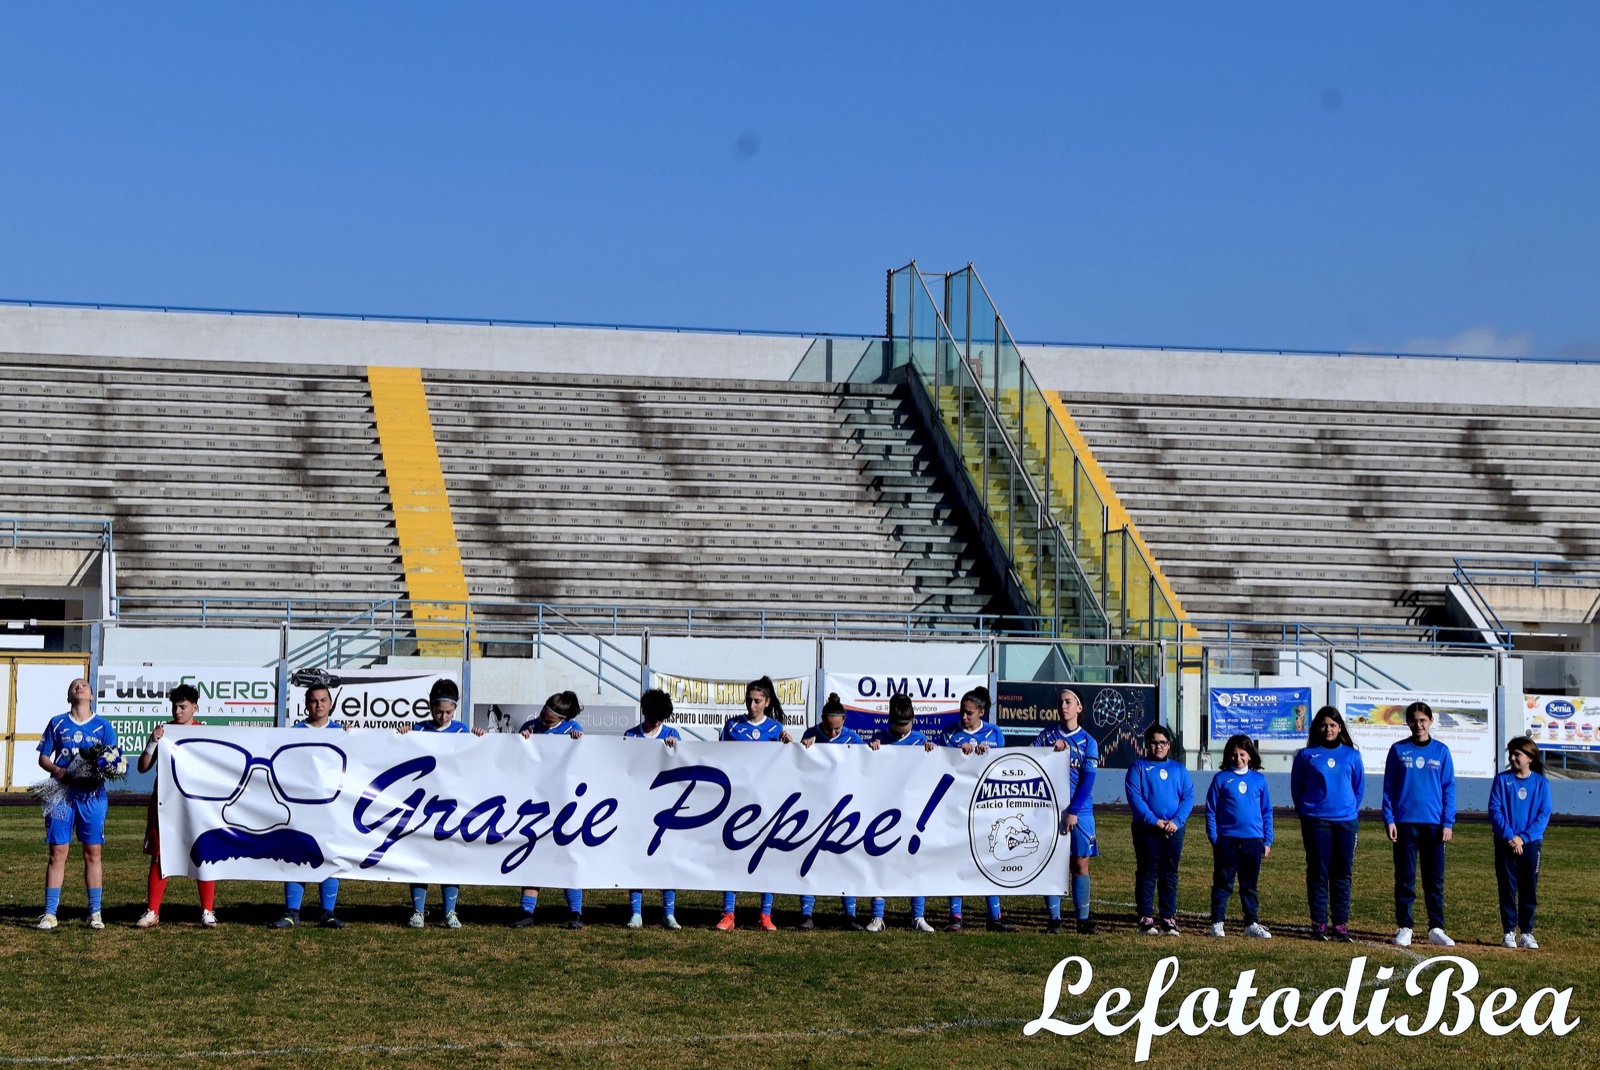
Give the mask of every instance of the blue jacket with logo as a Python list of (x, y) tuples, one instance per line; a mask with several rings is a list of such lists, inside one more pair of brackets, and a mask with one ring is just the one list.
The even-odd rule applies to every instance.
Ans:
[(1171, 759), (1159, 762), (1141, 759), (1134, 762), (1126, 774), (1125, 791), (1136, 820), (1152, 826), (1162, 820), (1174, 821), (1181, 829), (1190, 815), (1194, 804), (1193, 780), (1181, 762)]
[(1365, 786), (1365, 774), (1361, 754), (1353, 747), (1337, 745), (1333, 747), (1306, 747), (1297, 752), (1292, 763), (1290, 786), (1293, 805), (1301, 818), (1345, 822), (1358, 819)]
[(1262, 839), (1269, 848), (1274, 840), (1273, 812), (1267, 778), (1258, 770), (1247, 769), (1243, 772), (1228, 770), (1217, 773), (1213, 778), (1206, 799), (1206, 821), (1208, 838), (1213, 845), (1222, 837), (1245, 839)]
[(1424, 824), (1452, 827), (1456, 817), (1456, 797), (1453, 762), (1449, 747), (1435, 738), (1420, 746), (1408, 738), (1392, 744), (1387, 758), (1383, 783), (1382, 813), (1385, 824)]
[(1542, 775), (1533, 771), (1520, 780), (1513, 772), (1502, 772), (1496, 776), (1491, 786), (1488, 813), (1494, 837), (1503, 842), (1519, 835), (1525, 842), (1542, 841), (1552, 812), (1552, 804), (1548, 780)]

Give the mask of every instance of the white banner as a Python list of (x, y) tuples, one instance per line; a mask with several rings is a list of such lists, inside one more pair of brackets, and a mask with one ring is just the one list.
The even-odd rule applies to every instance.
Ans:
[(171, 720), (167, 694), (180, 683), (194, 686), (200, 694), (198, 718), (209, 725), (273, 726), (276, 714), (276, 668), (251, 667), (131, 666), (105, 665), (98, 671), (96, 713), (110, 721), (127, 749), (139, 748), (154, 725)]
[(1430, 735), (1449, 746), (1457, 777), (1493, 777), (1497, 771), (1492, 696), (1486, 694), (1340, 689), (1339, 704), (1352, 738), (1362, 753), (1365, 772), (1382, 776), (1391, 744), (1410, 737), (1403, 711), (1413, 701), (1424, 701), (1432, 708), (1435, 717)]
[[(719, 680), (651, 672), (651, 687), (665, 691), (673, 701), (674, 711), (671, 723), (686, 738), (717, 741), (725, 720), (746, 715), (745, 700), (749, 680)], [(785, 722), (797, 737), (809, 723), (807, 698), (809, 677), (773, 679), (778, 700), (784, 709)]]
[(957, 749), (883, 748), (684, 742), (676, 746), (607, 738), (563, 739), (325, 730), (169, 728), (160, 745), (159, 808), (163, 871), (208, 879), (319, 880), (334, 875), (382, 881), (603, 888), (663, 888), (858, 895), (1059, 894), (1067, 887), (1068, 852), (1055, 831), (1068, 768), (1063, 758), (1023, 748), (964, 755)]
[(428, 717), (430, 689), (438, 679), (448, 679), (459, 683), (459, 674), (451, 671), (378, 667), (371, 669), (303, 669), (291, 674), (287, 715), (290, 723), (305, 719), (305, 694), (308, 687), (320, 683), (329, 687), (333, 703), (332, 719), (355, 728), (388, 728), (403, 723), (416, 723)]
[(893, 694), (904, 694), (912, 699), (915, 716), (914, 728), (930, 735), (954, 728), (958, 722), (961, 696), (975, 687), (989, 685), (986, 675), (923, 675), (899, 673), (852, 674), (828, 672), (824, 675), (826, 692), (838, 694), (846, 710), (846, 725), (864, 734), (881, 730), (888, 725), (888, 701)]

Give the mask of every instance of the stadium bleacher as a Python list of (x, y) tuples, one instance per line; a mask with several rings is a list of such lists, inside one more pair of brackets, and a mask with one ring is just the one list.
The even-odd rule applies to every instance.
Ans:
[(1600, 453), (1600, 411), (1547, 407), (1322, 401), (1288, 398), (1073, 392), (1066, 399), (1080, 428), (1199, 627), (1208, 620), (1315, 621), (1404, 624), (1450, 581), (1453, 555), (1590, 559), (1600, 555), (1600, 503), (1594, 499), (1592, 465)]
[[(994, 610), (995, 584), (967, 548), (961, 521), (899, 392), (886, 386), (437, 370), (427, 375), (430, 404), (472, 598), (614, 605), (783, 608), (973, 614)], [(157, 599), (330, 597), (372, 599), (405, 598), (407, 591), (364, 367), (14, 355), (0, 359), (0, 407), (17, 443), (0, 458), (10, 513), (28, 518), (106, 517), (114, 521), (120, 598), (133, 612)]]

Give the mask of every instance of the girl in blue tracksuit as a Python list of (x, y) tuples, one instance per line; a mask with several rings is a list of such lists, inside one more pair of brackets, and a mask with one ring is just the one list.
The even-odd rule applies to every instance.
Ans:
[[(579, 719), (582, 709), (577, 695), (569, 690), (551, 695), (541, 709), (540, 714), (522, 725), (518, 732), (525, 738), (540, 736), (578, 740), (584, 735)], [(521, 890), (521, 915), (512, 927), (525, 928), (534, 924), (539, 888), (526, 887)], [(567, 929), (582, 929), (583, 890), (579, 889), (566, 889), (564, 893), (568, 908)]]
[[(1136, 859), (1136, 895), (1140, 931), (1145, 934), (1180, 935), (1176, 920), (1178, 875), (1186, 823), (1194, 804), (1192, 778), (1181, 762), (1171, 758), (1172, 736), (1167, 727), (1157, 724), (1146, 729), (1144, 757), (1135, 761), (1126, 774), (1125, 790), (1133, 815), (1133, 836)], [(1158, 920), (1154, 907), (1158, 882), (1160, 911)]]
[(1351, 895), (1351, 882), (1360, 808), (1365, 787), (1365, 774), (1360, 753), (1354, 746), (1339, 710), (1325, 705), (1314, 715), (1306, 746), (1295, 754), (1291, 771), (1291, 796), (1300, 823), (1306, 858), (1306, 885), (1314, 939), (1353, 942), (1348, 930)]
[[(1504, 946), (1535, 950), (1539, 947), (1533, 933), (1543, 836), (1552, 812), (1550, 789), (1543, 772), (1544, 764), (1538, 746), (1529, 738), (1521, 735), (1507, 743), (1508, 769), (1492, 781), (1488, 809), (1495, 847), (1495, 865)], [(1520, 942), (1515, 930), (1521, 929)]]
[[(723, 727), (720, 739), (726, 741), (792, 743), (792, 738), (784, 727), (784, 714), (771, 678), (764, 676), (747, 684), (745, 717), (728, 718)], [(721, 931), (729, 931), (735, 928), (736, 892), (723, 892), (723, 913), (715, 928)], [(769, 892), (761, 894), (761, 909), (757, 926), (766, 931), (776, 931), (771, 915), (774, 895)]]
[[(674, 709), (671, 697), (660, 689), (649, 689), (642, 694), (640, 700), (640, 723), (624, 732), (623, 739), (655, 740), (667, 747), (675, 747), (680, 738), (680, 733), (665, 722), (672, 716)], [(672, 932), (682, 929), (675, 917), (676, 892), (672, 889), (665, 889), (661, 891), (663, 912), (663, 927)], [(643, 928), (643, 889), (634, 889), (629, 891), (630, 901), (630, 918), (626, 926), (634, 929)]]
[(1412, 737), (1392, 744), (1386, 760), (1382, 799), (1383, 819), (1394, 850), (1396, 935), (1393, 942), (1398, 946), (1410, 946), (1412, 939), (1412, 917), (1418, 861), (1420, 857), (1430, 944), (1451, 947), (1455, 943), (1444, 931), (1444, 878), (1445, 846), (1452, 838), (1456, 812), (1453, 761), (1448, 746), (1431, 738), (1432, 710), (1426, 702), (1416, 701), (1408, 706), (1404, 715)]
[(1270, 793), (1257, 749), (1248, 735), (1233, 735), (1224, 746), (1225, 769), (1214, 776), (1207, 794), (1205, 815), (1208, 838), (1214, 851), (1211, 921), (1211, 936), (1224, 937), (1226, 911), (1236, 874), (1245, 923), (1244, 936), (1269, 939), (1271, 935), (1259, 922), (1257, 886), (1262, 859), (1269, 856), (1274, 837), (1273, 814)]

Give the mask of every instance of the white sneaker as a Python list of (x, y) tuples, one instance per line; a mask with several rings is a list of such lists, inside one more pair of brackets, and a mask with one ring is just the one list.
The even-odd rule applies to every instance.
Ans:
[(159, 916), (154, 910), (146, 910), (135, 923), (135, 927), (142, 928), (148, 928), (153, 927), (159, 924)]
[(1455, 941), (1451, 938), (1439, 927), (1429, 929), (1428, 935), (1428, 939), (1431, 944), (1438, 946), (1455, 946)]
[(1223, 922), (1215, 922), (1210, 925), (1209, 935), (1213, 937), (1222, 938), (1226, 936), (1225, 925)]
[(1520, 948), (1527, 950), (1539, 950), (1539, 945), (1531, 932), (1524, 932), (1520, 938)]
[(1503, 934), (1502, 946), (1508, 948), (1515, 948), (1518, 946), (1517, 935), (1514, 931), (1508, 931)]
[(425, 916), (423, 912), (419, 911), (414, 911), (411, 915), (408, 921), (408, 927), (415, 929), (421, 929), (425, 927)]
[(201, 923), (203, 927), (210, 928), (215, 928), (218, 923), (214, 910), (203, 910), (201, 918)]
[(641, 929), (644, 925), (641, 913), (633, 913), (627, 923), (627, 927), (631, 929)]
[(1413, 930), (1408, 927), (1402, 927), (1397, 930), (1393, 939), (1393, 944), (1402, 947), (1407, 947), (1411, 946), (1413, 935)]
[(56, 928), (58, 924), (55, 914), (46, 913), (41, 917), (36, 927), (38, 929), (47, 931)]
[(915, 931), (931, 933), (936, 931), (934, 927), (923, 917), (918, 917), (912, 920), (911, 928)]
[(1249, 924), (1244, 931), (1244, 936), (1250, 938), (1268, 939), (1272, 938), (1272, 934), (1263, 926), (1259, 922)]
[(462, 928), (462, 924), (456, 912), (457, 911), (450, 911), (445, 914), (444, 923), (446, 928), (454, 930)]
[(101, 930), (105, 927), (100, 911), (91, 912), (88, 919), (88, 927), (94, 930)]
[(664, 928), (670, 931), (680, 931), (682, 927), (673, 914), (666, 914), (662, 923)]
[(886, 927), (883, 917), (874, 917), (866, 924), (865, 931), (875, 933), (884, 931)]

